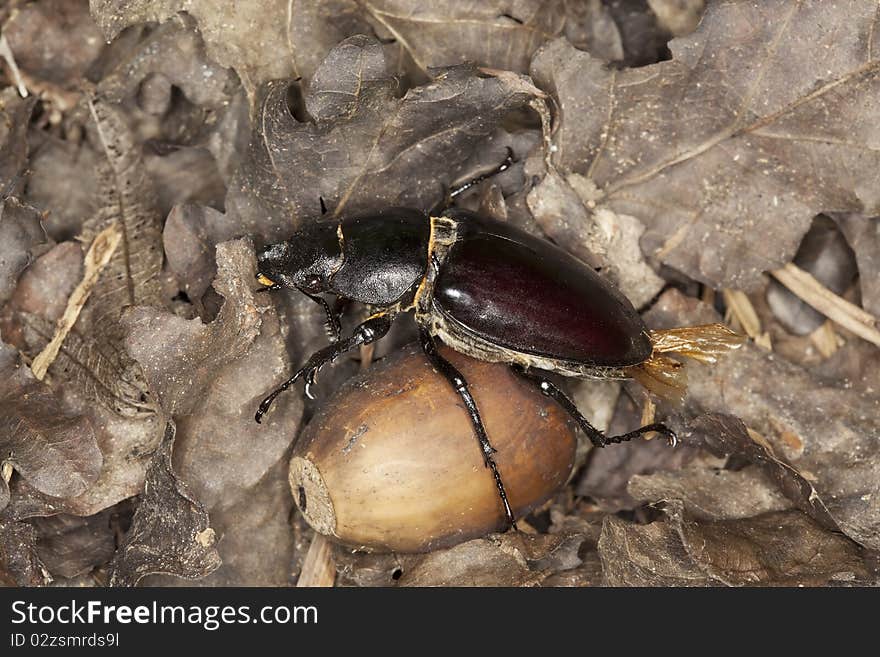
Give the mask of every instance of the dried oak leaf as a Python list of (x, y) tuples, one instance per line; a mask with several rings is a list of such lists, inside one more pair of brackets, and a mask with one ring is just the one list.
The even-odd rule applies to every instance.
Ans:
[(81, 240), (89, 245), (94, 236), (113, 222), (119, 222), (125, 238), (103, 271), (84, 309), (82, 321), (107, 334), (107, 342), (119, 342), (118, 319), (123, 307), (134, 305), (159, 305), (160, 289), (158, 281), (163, 259), (161, 234), (163, 218), (156, 209), (155, 191), (143, 165), (141, 152), (120, 108), (99, 96), (85, 99), (92, 118), (96, 141), (105, 157), (98, 168), (99, 210), (85, 222)]
[(215, 253), (216, 245), (233, 238), (240, 230), (232, 215), (224, 214), (210, 207), (195, 204), (183, 203), (175, 206), (168, 215), (163, 231), (163, 240), (167, 265), (174, 274), (181, 289), (185, 290), (190, 299), (194, 301), (201, 299), (215, 277), (217, 272)]
[(226, 299), (216, 319), (205, 325), (199, 318), (188, 320), (151, 306), (130, 306), (123, 314), (122, 323), (126, 331), (125, 346), (129, 354), (138, 361), (143, 369), (151, 390), (157, 394), (160, 403), (167, 413), (174, 416), (187, 415), (203, 402), (204, 391), (216, 380), (217, 370), (243, 355), (259, 333), (263, 315), (270, 307), (265, 298), (259, 306), (253, 292), (255, 267), (252, 243), (247, 238), (234, 242), (225, 243), (218, 247), (217, 259), (219, 270), (213, 286)]
[(11, 15), (3, 29), (18, 66), (24, 72), (39, 79), (33, 81), (32, 90), (42, 91), (39, 81), (49, 82), (62, 87), (75, 87), (104, 45), (102, 35), (89, 14), (87, 6), (79, 0), (43, 0), (39, 2), (20, 5)]
[(789, 261), (813, 216), (823, 211), (880, 212), (880, 120), (880, 31), (872, 29), (877, 20), (876, 3), (866, 0), (849, 3), (847, 12), (822, 1), (774, 0), (770, 2), (711, 2), (695, 34), (669, 42), (674, 59), (641, 69), (613, 70), (559, 38), (537, 52), (530, 72), (538, 85), (558, 97), (559, 110), (552, 161), (561, 171), (579, 173), (595, 185), (594, 205), (637, 217), (647, 228), (641, 245), (664, 263), (714, 287), (750, 288), (759, 283), (761, 273)]
[(108, 40), (117, 36), (125, 27), (150, 21), (163, 22), (183, 10), (194, 17), (205, 42), (208, 55), (222, 66), (235, 69), (250, 94), (263, 82), (295, 74), (292, 56), (296, 45), (291, 40), (291, 24), (299, 18), (293, 14), (295, 6), (285, 0), (273, 0), (257, 5), (229, 0), (90, 0), (91, 13), (100, 26)]
[[(161, 414), (152, 413), (139, 417), (124, 417), (100, 404), (80, 399), (76, 403), (84, 403), (83, 409), (88, 415), (95, 428), (97, 442), (104, 459), (97, 481), (76, 497), (63, 499), (47, 496), (38, 492), (24, 480), (14, 480), (8, 513), (10, 517), (19, 518), (41, 517), (62, 513), (84, 516), (92, 515), (142, 491), (144, 485), (145, 469), (161, 440), (164, 420)], [(66, 387), (63, 392), (67, 396), (76, 396)]]
[(33, 130), (30, 134), (31, 155), (28, 164), (29, 173), (23, 199), (46, 214), (43, 223), (48, 234), (58, 242), (71, 239), (80, 233), (84, 219), (93, 215), (97, 208), (97, 185), (94, 172), (98, 164), (98, 157), (87, 141), (77, 142), (57, 138), (44, 131)]
[[(68, 499), (46, 497), (20, 481), (10, 504), (12, 515), (20, 518), (61, 512), (88, 516), (139, 492), (143, 486), (146, 464), (162, 438), (165, 421), (150, 395), (140, 366), (123, 351), (124, 331), (118, 319), (125, 305), (163, 303), (158, 278), (162, 266), (161, 217), (155, 210), (152, 190), (142, 165), (139, 150), (120, 110), (100, 98), (85, 99), (94, 122), (90, 138), (103, 152), (98, 173), (100, 210), (85, 223), (83, 239), (87, 242), (112, 222), (119, 223), (125, 238), (100, 276), (72, 331), (67, 335), (49, 372), (53, 386), (91, 418), (105, 460), (98, 481), (81, 495)], [(15, 345), (33, 356), (43, 348), (54, 332), (52, 309), (58, 310), (57, 289), (48, 291), (49, 302), (13, 314), (18, 326), (12, 333), (22, 339)], [(51, 279), (58, 273), (45, 266), (39, 270)], [(38, 281), (28, 279), (29, 290), (40, 292)], [(30, 301), (26, 297), (12, 301)]]
[(231, 506), (210, 510), (211, 524), (220, 539), (216, 546), (223, 564), (217, 570), (195, 583), (185, 582), (164, 576), (155, 576), (146, 581), (146, 585), (251, 586), (288, 586), (291, 582), (291, 563), (294, 551), (294, 536), (288, 520), (294, 507), (287, 478), (287, 459), (281, 459), (258, 483), (248, 488)]
[(46, 242), (46, 236), (41, 223), (41, 214), (35, 209), (22, 203), (14, 197), (9, 197), (0, 201), (0, 305), (8, 301), (16, 285), (20, 273), (35, 258), (35, 247)]
[(36, 551), (36, 533), (33, 527), (26, 523), (0, 520), (0, 586), (6, 587), (43, 586), (49, 582)]
[(43, 518), (37, 518), (30, 521), (37, 531), (38, 535), (36, 549), (42, 563), (53, 577), (73, 578), (91, 571), (96, 567), (106, 563), (113, 557), (116, 549), (115, 533), (110, 523), (112, 511), (108, 509), (100, 513), (83, 518), (64, 514)]
[(15, 349), (0, 343), (0, 371), (2, 375), (0, 386), (0, 462), (9, 464), (38, 491), (53, 497), (69, 498), (78, 496), (97, 480), (102, 464), (102, 454), (98, 447), (92, 423), (88, 417), (70, 412), (48, 386), (36, 380), (27, 367), (17, 365), (18, 355)]
[(309, 81), (330, 49), (345, 37), (374, 32), (394, 43), (388, 45), (389, 56), (401, 60), (400, 72), (410, 64), (430, 78), (429, 68), (471, 62), (505, 70), (525, 72), (531, 55), (545, 40), (564, 33), (574, 43), (609, 59), (622, 57), (620, 38), (603, 5), (597, 0), (582, 4), (556, 0), (547, 3), (536, 0), (494, 0), (484, 3), (441, 2), (427, 5), (406, 0), (308, 0), (272, 0), (262, 3), (259, 9), (226, 0), (220, 3), (210, 0), (139, 0), (135, 2), (115, 0), (90, 0), (91, 11), (109, 39), (127, 26), (146, 21), (163, 21), (184, 10), (196, 19), (210, 56), (223, 66), (234, 67), (251, 97), (261, 84), (276, 78), (295, 77)]
[(741, 420), (734, 416), (717, 413), (710, 413), (698, 417), (690, 423), (690, 427), (707, 449), (719, 456), (733, 456), (743, 459), (760, 467), (786, 497), (798, 508), (824, 527), (835, 532), (840, 530), (812, 483), (781, 457), (776, 455), (770, 445), (758, 437), (752, 437)]
[(414, 559), (400, 577), (399, 584), (403, 586), (537, 586), (549, 576), (578, 567), (582, 562), (579, 551), (586, 538), (578, 533), (542, 534), (537, 535), (510, 533), (466, 542), (448, 549), (435, 551)]
[(685, 512), (681, 500), (668, 500), (665, 505), (662, 518), (648, 525), (637, 525), (613, 516), (606, 518), (599, 541), (599, 548), (606, 584), (614, 586), (815, 586), (860, 581), (869, 576), (859, 547), (845, 536), (825, 530), (802, 512), (794, 510), (768, 513), (751, 518), (714, 521), (696, 521)]
[(876, 316), (880, 316), (880, 257), (880, 217), (871, 217), (852, 214), (848, 215), (839, 215), (834, 217), (855, 255), (860, 276), (861, 304), (864, 309)]
[(28, 153), (27, 135), (29, 120), (37, 99), (33, 97), (22, 99), (12, 86), (0, 90), (0, 200), (5, 198), (16, 191), (22, 180), (22, 175), (27, 163)]
[(492, 68), (527, 73), (531, 56), (544, 42), (562, 35), (568, 36), (570, 41), (600, 57), (618, 59), (616, 50), (608, 44), (610, 33), (619, 37), (606, 9), (599, 0), (571, 4), (565, 0), (518, 0), (493, 0), (477, 3), (465, 3), (449, 0), (427, 3), (410, 0), (366, 0), (357, 3), (363, 15), (380, 37), (395, 40), (400, 50), (425, 77), (432, 77), (432, 68), (457, 65), (466, 62)]
[[(162, 267), (161, 217), (155, 209), (154, 191), (146, 175), (137, 146), (120, 110), (100, 98), (87, 98), (86, 102), (94, 120), (95, 141), (100, 145), (104, 156), (98, 167), (99, 210), (84, 223), (81, 240), (88, 245), (100, 231), (115, 223), (119, 225), (124, 237), (96, 282), (73, 329), (67, 336), (49, 372), (55, 379), (85, 392), (86, 397), (99, 400), (115, 413), (133, 418), (149, 416), (155, 412), (139, 367), (122, 349), (123, 330), (118, 320), (124, 307), (137, 304), (161, 305), (162, 299), (158, 278)], [(24, 328), (27, 353), (35, 356), (53, 336), (52, 318), (38, 311), (30, 314), (21, 313), (19, 319)]]
[(229, 101), (238, 84), (234, 74), (208, 57), (205, 52), (205, 46), (192, 18), (185, 15), (179, 15), (149, 32), (119, 64), (102, 78), (98, 89), (107, 100), (118, 103), (136, 94), (140, 88), (143, 95), (143, 86), (148, 78), (158, 76), (167, 84), (169, 94), (171, 84), (180, 89), (189, 101), (201, 107), (219, 110)]
[(635, 475), (630, 479), (627, 490), (633, 498), (643, 503), (652, 503), (674, 499), (681, 501), (688, 515), (698, 520), (718, 520), (748, 518), (770, 512), (790, 509), (793, 505), (779, 490), (776, 484), (760, 468), (752, 466), (737, 470), (730, 470), (694, 463), (682, 469), (659, 472), (648, 475)]
[[(275, 241), (289, 236), (300, 222), (321, 215), (321, 197), (334, 216), (401, 206), (429, 209), (443, 199), (444, 187), (462, 175), (465, 163), (473, 167), (473, 157), (512, 109), (524, 107), (537, 91), (526, 78), (509, 73), (497, 77), (480, 74), (471, 65), (438, 70), (432, 83), (409, 90), (401, 99), (395, 96), (399, 82), (388, 72), (381, 44), (367, 36), (353, 36), (335, 47), (320, 66), (304, 99), (310, 120), (301, 123), (288, 108), (289, 81), (276, 81), (267, 86), (257, 115), (249, 151), (230, 186), (226, 207), (240, 216), (243, 231)], [(487, 169), (498, 164), (486, 157)]]
[[(765, 438), (781, 461), (791, 465), (810, 484), (838, 527), (852, 539), (871, 549), (880, 549), (880, 497), (877, 483), (880, 479), (880, 391), (870, 386), (862, 388), (819, 381), (808, 371), (748, 342), (737, 352), (721, 358), (716, 365), (690, 367), (685, 413), (692, 417), (707, 412), (733, 414), (742, 419), (745, 425)], [(644, 318), (652, 329), (703, 323), (714, 311), (710, 308), (671, 289), (662, 295)], [(790, 495), (793, 499), (814, 498), (802, 481), (792, 481), (785, 485), (802, 493)], [(734, 453), (743, 449), (733, 446)]]
[(173, 471), (171, 457), (174, 438), (174, 424), (168, 423), (161, 447), (156, 450), (148, 468), (144, 490), (130, 527), (111, 565), (109, 579), (110, 586), (134, 586), (146, 575), (161, 573), (189, 579), (196, 579), (211, 573), (220, 566), (220, 559), (215, 546), (216, 538), (205, 509)]
[(284, 456), (295, 437), (302, 413), (302, 402), (298, 395), (285, 395), (260, 426), (252, 419), (261, 398), (287, 376), (289, 364), (279, 319), (268, 295), (253, 295), (256, 262), (249, 237), (217, 246), (218, 277), (213, 285), (225, 300), (216, 319), (207, 325), (196, 319), (188, 321), (156, 309), (134, 308), (123, 319), (129, 333), (126, 343), (130, 353), (142, 364), (152, 388), (157, 391), (163, 408), (178, 419), (175, 463), (181, 478), (188, 483), (210, 510), (239, 504)]

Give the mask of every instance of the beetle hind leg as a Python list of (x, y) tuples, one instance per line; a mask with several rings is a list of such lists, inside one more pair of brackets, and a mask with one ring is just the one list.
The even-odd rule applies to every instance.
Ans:
[(485, 466), (491, 470), (503, 507), (506, 524), (505, 531), (510, 528), (516, 529), (515, 520), (498, 467), (492, 455), (497, 452), (490, 443), (478, 409), (475, 401), (468, 388), (467, 382), (459, 370), (441, 355), (437, 350), (432, 337), (425, 329), (421, 329), (420, 334), (422, 347), (424, 352), (434, 366), (448, 381), (462, 400), (467, 410), (483, 456)]
[(604, 447), (610, 444), (626, 442), (650, 432), (663, 433), (671, 447), (677, 445), (677, 434), (661, 423), (653, 423), (617, 436), (608, 436), (591, 425), (567, 395), (555, 385), (544, 377), (530, 372), (519, 366), (511, 366), (514, 372), (535, 385), (545, 395), (555, 400), (576, 422), (595, 447)]

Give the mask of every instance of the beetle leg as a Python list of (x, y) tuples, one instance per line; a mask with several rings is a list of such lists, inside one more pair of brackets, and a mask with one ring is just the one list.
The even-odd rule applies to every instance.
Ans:
[(447, 379), (464, 403), (480, 446), (484, 461), (485, 467), (491, 469), (503, 506), (506, 523), (505, 529), (510, 528), (516, 529), (515, 519), (496, 463), (492, 456), (497, 451), (491, 446), (475, 401), (468, 388), (467, 382), (458, 369), (442, 356), (437, 350), (432, 337), (423, 327), (420, 334), (423, 351), (438, 371)]
[(544, 377), (530, 372), (520, 366), (512, 365), (513, 371), (525, 379), (536, 385), (543, 394), (555, 400), (577, 423), (585, 434), (596, 447), (604, 447), (609, 444), (626, 442), (650, 432), (657, 432), (665, 435), (670, 446), (674, 447), (677, 443), (677, 435), (662, 423), (655, 423), (644, 426), (622, 435), (614, 436), (607, 436), (591, 425), (565, 393)]
[(344, 353), (362, 345), (369, 344), (383, 337), (389, 330), (394, 318), (392, 314), (379, 314), (371, 317), (356, 327), (352, 336), (346, 339), (332, 344), (314, 353), (305, 364), (290, 378), (266, 397), (261, 403), (255, 415), (256, 422), (260, 423), (263, 415), (267, 412), (275, 398), (296, 382), (302, 376), (305, 380), (305, 391), (307, 396), (313, 399), (311, 388), (315, 383), (316, 374), (323, 366), (333, 361)]
[(338, 315), (334, 313), (325, 299), (321, 296), (303, 292), (308, 298), (322, 306), (326, 316), (325, 329), (330, 340), (335, 343), (340, 340), (341, 332), (341, 327)]
[(453, 188), (448, 193), (446, 198), (450, 201), (462, 193), (483, 181), (500, 173), (508, 169), (513, 163), (513, 152), (511, 148), (507, 146), (507, 154), (504, 161), (498, 166), (490, 171), (480, 175), (464, 183)]

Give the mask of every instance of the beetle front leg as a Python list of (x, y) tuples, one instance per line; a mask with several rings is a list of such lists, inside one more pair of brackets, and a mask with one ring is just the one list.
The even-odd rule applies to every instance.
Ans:
[(604, 447), (609, 444), (626, 442), (650, 432), (657, 432), (665, 435), (670, 446), (674, 447), (677, 443), (677, 435), (662, 423), (655, 423), (644, 426), (622, 435), (614, 436), (607, 436), (591, 425), (565, 393), (544, 377), (530, 372), (519, 366), (513, 365), (512, 370), (526, 380), (534, 384), (545, 395), (555, 400), (577, 423), (585, 434), (596, 447)]
[(464, 403), (480, 446), (484, 461), (484, 465), (492, 471), (497, 489), (502, 502), (506, 524), (505, 531), (509, 528), (516, 529), (515, 519), (497, 465), (492, 456), (496, 451), (490, 443), (478, 409), (475, 401), (468, 388), (467, 382), (459, 370), (441, 355), (437, 350), (432, 337), (425, 328), (420, 328), (420, 334), (422, 347), (424, 352), (437, 370), (447, 379)]
[(325, 299), (318, 295), (314, 295), (307, 292), (302, 292), (310, 299), (321, 306), (325, 314), (325, 331), (330, 340), (335, 343), (339, 341), (341, 336), (341, 325), (338, 315), (334, 313)]
[(261, 403), (255, 415), (256, 422), (260, 423), (263, 415), (267, 412), (275, 398), (290, 387), (302, 376), (305, 380), (305, 391), (307, 396), (312, 399), (311, 388), (314, 384), (316, 375), (320, 368), (334, 360), (344, 353), (362, 345), (369, 344), (383, 337), (389, 330), (394, 318), (391, 314), (379, 314), (369, 318), (355, 328), (352, 336), (344, 340), (336, 342), (314, 353), (305, 364), (291, 377), (264, 399)]

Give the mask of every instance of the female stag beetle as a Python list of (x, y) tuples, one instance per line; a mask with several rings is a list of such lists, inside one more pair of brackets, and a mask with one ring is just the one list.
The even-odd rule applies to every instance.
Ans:
[[(380, 214), (312, 224), (286, 241), (265, 246), (258, 255), (258, 281), (268, 290), (294, 287), (322, 305), (338, 339), (312, 355), (302, 368), (261, 402), (255, 418), (259, 422), (275, 398), (300, 378), (305, 379), (305, 391), (309, 398), (318, 370), (344, 353), (384, 337), (397, 315), (413, 310), (424, 352), (460, 396), (468, 413), (486, 465), (494, 476), (508, 527), (515, 521), (490, 442), (466, 380), (457, 369), (437, 352), (435, 338), (463, 353), (482, 360), (508, 363), (566, 410), (596, 446), (627, 441), (648, 432), (662, 432), (673, 446), (677, 436), (663, 424), (649, 424), (622, 435), (609, 437), (593, 427), (559, 388), (532, 368), (582, 378), (627, 378), (626, 368), (649, 360), (653, 347), (647, 329), (629, 300), (585, 263), (555, 245), (508, 224), (491, 220), (460, 209), (449, 209), (435, 216), (413, 209), (394, 208)], [(321, 293), (366, 303), (375, 312), (355, 329), (350, 337), (339, 339), (339, 323)]]

